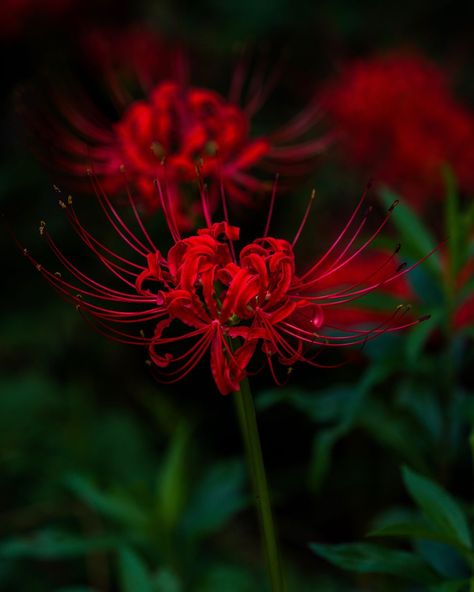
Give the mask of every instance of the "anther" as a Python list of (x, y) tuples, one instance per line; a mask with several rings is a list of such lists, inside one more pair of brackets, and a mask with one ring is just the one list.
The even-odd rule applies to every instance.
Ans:
[(139, 333), (142, 338), (145, 338), (145, 334), (143, 329), (140, 329)]
[(397, 198), (388, 209), (389, 214), (390, 213), (399, 205), (399, 201)]
[(64, 201), (60, 200), (59, 199), (58, 203), (61, 208), (64, 209), (66, 208), (66, 203)]
[(43, 236), (45, 228), (46, 228), (46, 223), (43, 219), (42, 221), (41, 219), (39, 227), (39, 232), (41, 236)]
[(28, 254), (28, 249), (26, 248), (23, 249), (23, 253), (26, 257)]
[(61, 190), (57, 185), (53, 184), (53, 187), (54, 191), (58, 192), (56, 193), (61, 193)]
[(429, 314), (421, 316), (418, 320), (419, 323), (429, 320), (432, 317), (430, 316), (432, 315)]
[(42, 266), (41, 264), (37, 264), (36, 267), (37, 271), (41, 272), (42, 270)]
[(407, 267), (407, 263), (405, 262), (404, 262), (400, 264), (397, 269), (396, 272), (397, 273), (401, 272), (401, 271)]
[(152, 366), (152, 364), (151, 360), (147, 359), (146, 361), (145, 359), (145, 364), (148, 366)]
[(54, 274), (56, 277), (61, 278), (62, 276), (61, 272), (57, 271)]
[(397, 254), (401, 249), (401, 243), (398, 243), (396, 246), (395, 251), (394, 249), (394, 254)]
[(68, 195), (67, 201), (68, 205), (72, 205), (73, 201), (73, 199), (71, 195)]

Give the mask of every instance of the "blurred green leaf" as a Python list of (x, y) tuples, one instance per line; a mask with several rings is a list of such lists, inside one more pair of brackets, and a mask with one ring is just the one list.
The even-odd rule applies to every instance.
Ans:
[(467, 521), (465, 516), (455, 500), (445, 491), (432, 481), (418, 474), (406, 467), (402, 470), (405, 486), (413, 499), (433, 525), (440, 529), (440, 531), (455, 538), (460, 544), (470, 549), (471, 547), (471, 536)]
[(189, 536), (197, 537), (217, 531), (221, 527), (237, 512), (245, 506), (246, 502), (243, 491), (243, 486), (245, 479), (245, 471), (242, 463), (236, 460), (218, 464), (210, 468), (198, 486), (188, 505), (188, 509), (183, 519), (183, 528)]
[(442, 583), (436, 586), (430, 587), (430, 592), (468, 592), (468, 587), (471, 581), (467, 580), (458, 580), (452, 581)]
[(185, 423), (181, 423), (172, 438), (161, 468), (158, 481), (157, 500), (157, 510), (162, 525), (170, 531), (174, 528), (183, 510), (188, 492), (188, 460), (190, 437), (190, 432), (189, 428)]
[(445, 225), (449, 254), (448, 270), (450, 271), (450, 276), (449, 281), (451, 290), (454, 290), (454, 286), (456, 275), (460, 271), (464, 257), (462, 252), (465, 248), (467, 241), (467, 235), (464, 235), (461, 217), (459, 199), (454, 173), (450, 167), (445, 165), (442, 170), (446, 193), (444, 202), (445, 206)]
[(374, 573), (392, 575), (422, 583), (428, 584), (436, 581), (434, 574), (422, 559), (412, 553), (385, 548), (370, 544), (357, 543), (353, 544), (330, 545), (310, 543), (310, 548), (319, 556), (325, 559), (335, 566), (358, 573)]
[(386, 408), (382, 402), (373, 399), (368, 401), (364, 408), (364, 412), (361, 416), (359, 422), (375, 440), (394, 451), (404, 459), (419, 468), (426, 468), (426, 463), (422, 455), (423, 445), (423, 435), (407, 420), (406, 416), (402, 416), (390, 407)]
[[(426, 256), (435, 249), (438, 243), (434, 238), (418, 216), (408, 205), (407, 203), (401, 199), (392, 217), (392, 219), (398, 231), (402, 245), (402, 252), (412, 257), (416, 260)], [(380, 195), (383, 203), (388, 208), (397, 200), (399, 200), (398, 196), (387, 188), (380, 189)], [(435, 253), (428, 258), (424, 264), (438, 274), (440, 269), (439, 255)]]
[(120, 588), (120, 592), (156, 592), (153, 583), (152, 578), (147, 567), (138, 555), (131, 549), (125, 547), (119, 551), (118, 557), (118, 561)]
[(125, 524), (141, 527), (147, 523), (147, 517), (140, 507), (131, 500), (122, 494), (114, 493), (107, 493), (100, 490), (88, 479), (84, 476), (79, 474), (69, 474), (64, 480), (66, 487), (86, 504), (86, 505), (107, 517)]
[(412, 539), (430, 540), (443, 543), (454, 546), (459, 546), (459, 542), (453, 537), (437, 532), (435, 532), (420, 524), (408, 523), (400, 523), (390, 525), (370, 531), (367, 536), (372, 537), (390, 537)]
[(197, 587), (196, 592), (260, 592), (263, 588), (255, 585), (255, 578), (254, 578), (239, 567), (220, 565), (211, 568)]
[(167, 569), (161, 569), (158, 573), (153, 579), (154, 585), (154, 589), (158, 592), (182, 592), (183, 588), (178, 578), (174, 573)]
[(439, 326), (444, 321), (445, 311), (441, 308), (427, 310), (423, 309), (423, 314), (430, 314), (431, 318), (424, 322), (418, 324), (410, 329), (406, 335), (406, 342), (405, 350), (408, 361), (413, 364), (417, 363), (430, 336), (433, 332), (434, 327)]
[(257, 409), (264, 410), (274, 405), (284, 402), (297, 409), (318, 423), (328, 422), (337, 420), (341, 414), (344, 408), (353, 396), (353, 389), (348, 385), (343, 384), (331, 386), (320, 391), (304, 390), (293, 387), (289, 388), (274, 388), (264, 391), (257, 396)]
[(84, 538), (76, 535), (51, 529), (45, 529), (31, 534), (27, 537), (19, 537), (3, 540), (0, 544), (0, 557), (6, 559), (19, 559), (24, 558), (45, 559), (60, 559), (84, 555), (92, 552), (108, 550), (117, 546), (117, 539), (105, 536)]
[[(420, 445), (418, 446), (424, 449), (425, 454), (429, 454), (430, 446), (437, 445), (443, 434), (443, 428), (444, 424), (443, 417), (444, 412), (437, 397), (433, 396), (433, 388), (432, 386), (414, 378), (409, 377), (398, 384), (396, 402), (399, 407), (414, 420), (415, 428), (418, 432), (409, 444), (412, 446)], [(427, 441), (423, 446), (420, 446), (425, 436)]]
[(471, 571), (466, 562), (470, 560), (472, 566), (472, 555), (468, 553), (461, 554), (451, 546), (436, 541), (424, 540), (417, 540), (414, 546), (417, 552), (433, 569), (436, 572), (445, 579), (456, 580), (469, 577)]
[(54, 592), (95, 592), (97, 591), (92, 588), (88, 587), (67, 587), (63, 588), (64, 587), (57, 589), (54, 590)]
[(313, 443), (309, 477), (309, 485), (313, 491), (317, 491), (320, 487), (329, 471), (331, 464), (333, 448), (338, 441), (347, 433), (348, 429), (344, 426), (340, 425), (330, 429), (323, 430), (315, 436)]
[[(370, 366), (356, 385), (339, 385), (337, 392), (330, 388), (322, 394), (326, 405), (326, 417), (333, 419), (336, 423), (330, 427), (318, 431), (314, 437), (309, 473), (309, 483), (312, 490), (318, 490), (322, 483), (330, 467), (333, 448), (342, 437), (349, 433), (358, 420), (360, 413), (365, 412), (365, 404), (371, 389), (389, 373), (389, 367), (384, 364)], [(331, 406), (330, 395), (335, 392), (340, 398), (335, 407)], [(318, 410), (319, 393), (314, 393), (313, 398), (313, 404)], [(341, 404), (341, 397), (344, 397), (344, 404)], [(310, 409), (306, 414), (310, 415)], [(331, 414), (327, 413), (329, 409)]]

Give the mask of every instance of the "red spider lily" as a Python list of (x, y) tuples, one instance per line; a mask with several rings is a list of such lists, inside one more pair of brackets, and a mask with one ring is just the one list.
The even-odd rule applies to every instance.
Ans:
[(444, 191), (440, 170), (441, 165), (448, 163), (455, 172), (461, 189), (466, 192), (474, 191), (474, 116), (456, 100), (442, 71), (421, 56), (397, 54), (357, 61), (349, 66), (325, 89), (322, 101), (333, 123), (343, 135), (342, 146), (349, 161), (383, 182), (394, 186), (397, 191), (419, 208), (426, 206), (432, 199), (442, 199)]
[[(89, 277), (64, 256), (41, 222), (40, 231), (61, 263), (72, 276), (70, 280), (47, 270), (25, 252), (45, 278), (64, 296), (75, 304), (98, 330), (113, 339), (126, 343), (147, 346), (151, 363), (158, 369), (161, 380), (168, 382), (178, 381), (192, 371), (206, 353), (210, 351), (210, 367), (218, 389), (223, 395), (235, 391), (248, 372), (249, 363), (258, 353), (263, 354), (277, 383), (275, 361), (289, 368), (299, 361), (318, 367), (328, 366), (317, 360), (321, 350), (362, 344), (382, 334), (406, 328), (421, 321), (404, 318), (408, 308), (403, 304), (370, 327), (354, 328), (353, 323), (345, 323), (344, 310), (365, 295), (400, 280), (411, 268), (401, 268), (394, 261), (399, 248), (353, 279), (350, 271), (386, 224), (393, 206), (367, 239), (360, 238), (368, 220), (370, 208), (363, 213), (364, 195), (346, 224), (329, 249), (305, 270), (297, 270), (294, 249), (309, 215), (312, 199), (293, 241), (269, 236), (269, 227), (275, 192), (263, 236), (237, 249), (240, 229), (230, 225), (227, 216), (227, 205), (223, 193), (224, 221), (212, 223), (205, 194), (201, 196), (208, 226), (183, 239), (165, 197), (162, 202), (173, 243), (166, 256), (156, 247), (139, 216), (131, 197), (130, 202), (138, 227), (137, 233), (123, 221), (105, 193), (96, 185), (99, 202), (109, 222), (135, 257), (123, 256), (100, 242), (79, 221), (70, 199), (60, 203), (80, 238), (119, 283), (117, 288)], [(340, 276), (349, 269), (348, 278), (337, 287), (331, 284), (331, 277)], [(152, 323), (152, 331), (148, 335), (134, 327)]]
[[(196, 211), (187, 211), (186, 196), (190, 185), (196, 178), (196, 167), (208, 187), (210, 209), (218, 205), (221, 182), (231, 202), (250, 205), (249, 197), (270, 188), (266, 172), (279, 173), (281, 177), (302, 175), (310, 171), (316, 158), (331, 140), (330, 136), (315, 137), (312, 131), (319, 118), (317, 106), (313, 103), (285, 126), (268, 135), (256, 136), (252, 133), (252, 120), (275, 84), (276, 74), (265, 77), (258, 66), (253, 77), (246, 84), (244, 63), (236, 69), (227, 99), (210, 89), (193, 86), (187, 82), (186, 62), (181, 53), (168, 48), (156, 39), (157, 53), (164, 58), (158, 65), (151, 60), (146, 61), (134, 59), (143, 53), (142, 45), (134, 50), (140, 36), (131, 36), (132, 44), (128, 58), (124, 61), (127, 71), (135, 70), (135, 76), (143, 82), (145, 98), (134, 101), (116, 72), (120, 70), (118, 61), (123, 49), (114, 55), (96, 41), (92, 44), (100, 56), (98, 68), (108, 83), (109, 95), (116, 104), (118, 115), (114, 122), (105, 117), (87, 99), (73, 100), (63, 96), (54, 96), (58, 114), (38, 117), (32, 123), (40, 140), (43, 157), (63, 171), (83, 180), (86, 168), (92, 168), (109, 195), (114, 196), (123, 189), (123, 176), (120, 171), (125, 168), (129, 180), (137, 190), (141, 206), (152, 211), (160, 206), (153, 183), (156, 178), (166, 187), (176, 206), (179, 226), (186, 227), (195, 222)], [(153, 38), (148, 35), (146, 47), (153, 44)], [(169, 73), (163, 63), (173, 65)]]

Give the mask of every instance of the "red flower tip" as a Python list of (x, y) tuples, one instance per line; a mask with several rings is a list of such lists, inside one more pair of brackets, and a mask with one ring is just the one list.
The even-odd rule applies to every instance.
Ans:
[[(349, 220), (327, 251), (304, 271), (297, 269), (294, 242), (271, 236), (259, 237), (236, 251), (233, 244), (239, 238), (239, 229), (225, 221), (210, 224), (193, 235), (183, 238), (176, 233), (172, 217), (167, 217), (174, 243), (165, 255), (157, 249), (131, 202), (132, 210), (136, 217), (137, 232), (125, 224), (106, 195), (98, 189), (97, 196), (108, 221), (132, 254), (126, 257), (104, 245), (82, 226), (71, 203), (67, 203), (64, 210), (80, 238), (118, 282), (118, 287), (109, 286), (106, 282), (89, 277), (64, 256), (43, 225), (42, 235), (71, 276), (70, 280), (40, 267), (41, 273), (60, 293), (78, 306), (80, 311), (101, 333), (121, 342), (147, 346), (149, 358), (164, 382), (175, 382), (189, 374), (208, 352), (211, 371), (218, 389), (223, 395), (237, 390), (254, 356), (264, 356), (277, 383), (276, 361), (290, 369), (298, 361), (317, 367), (326, 366), (317, 359), (322, 350), (363, 344), (379, 335), (408, 327), (419, 321), (404, 318), (408, 308), (402, 304), (390, 316), (379, 319), (368, 328), (369, 315), (359, 318), (365, 328), (354, 328), (354, 320), (347, 317), (355, 301), (369, 293), (398, 283), (411, 268), (398, 271), (394, 253), (365, 259), (365, 265), (358, 265), (358, 261), (389, 219), (389, 212), (368, 239), (356, 245), (369, 215), (362, 213), (363, 196)], [(151, 323), (155, 329), (146, 333), (133, 327)], [(26, 256), (37, 265), (27, 251)]]

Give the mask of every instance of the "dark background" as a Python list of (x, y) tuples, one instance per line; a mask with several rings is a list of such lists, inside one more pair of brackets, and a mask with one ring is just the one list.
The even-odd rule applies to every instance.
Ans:
[[(0, 345), (0, 464), (2, 475), (0, 518), (0, 590), (24, 592), (258, 591), (265, 590), (256, 523), (249, 497), (241, 443), (231, 397), (219, 396), (205, 366), (189, 379), (170, 389), (157, 384), (144, 364), (145, 352), (106, 341), (89, 329), (75, 309), (56, 296), (22, 254), (11, 233), (42, 262), (56, 264), (36, 231), (40, 219), (47, 220), (50, 232), (70, 255), (93, 271), (95, 263), (84, 255), (57, 206), (56, 174), (37, 160), (21, 119), (20, 96), (40, 87), (39, 76), (45, 71), (60, 84), (63, 72), (90, 84), (76, 44), (81, 32), (93, 26), (125, 26), (144, 21), (170, 40), (188, 47), (193, 58), (192, 80), (223, 92), (240, 47), (245, 45), (284, 60), (280, 82), (255, 125), (262, 130), (301, 107), (348, 58), (370, 56), (396, 47), (420, 51), (448, 72), (457, 96), (467, 105), (474, 99), (472, 9), (453, 2), (291, 2), (283, 0), (117, 3), (105, 1), (72, 7), (58, 18), (40, 9), (23, 17), (1, 38), (3, 61), (1, 100), (0, 207), (3, 213)], [(417, 331), (382, 339), (366, 349), (356, 362), (336, 371), (300, 368), (285, 388), (276, 390), (267, 374), (258, 375), (253, 383), (263, 446), (291, 590), (320, 592), (434, 590), (393, 576), (351, 574), (335, 568), (309, 551), (308, 542), (336, 543), (360, 541), (376, 522), (391, 513), (412, 517), (415, 507), (403, 487), (399, 466), (406, 464), (444, 486), (466, 508), (471, 508), (471, 459), (468, 439), (473, 415), (472, 327), (455, 336), (441, 333), (430, 340)], [(290, 220), (296, 225), (313, 185), (321, 195), (313, 222), (319, 245), (331, 239), (331, 223), (349, 215), (362, 189), (330, 154), (321, 159), (310, 179), (294, 191), (283, 216), (276, 210), (275, 226), (284, 233)], [(446, 314), (439, 277), (430, 277), (421, 291), (426, 309)], [(92, 199), (79, 204), (89, 228), (106, 233)], [(436, 227), (443, 214), (441, 207), (430, 212), (428, 228), (439, 242)], [(446, 576), (447, 582), (466, 578), (464, 566)], [(409, 551), (410, 542), (390, 542), (386, 545)], [(443, 561), (435, 555), (427, 558), (429, 566)], [(100, 94), (100, 89), (91, 82), (91, 93)], [(414, 284), (425, 278), (415, 273)], [(307, 236), (304, 249), (313, 247)]]

